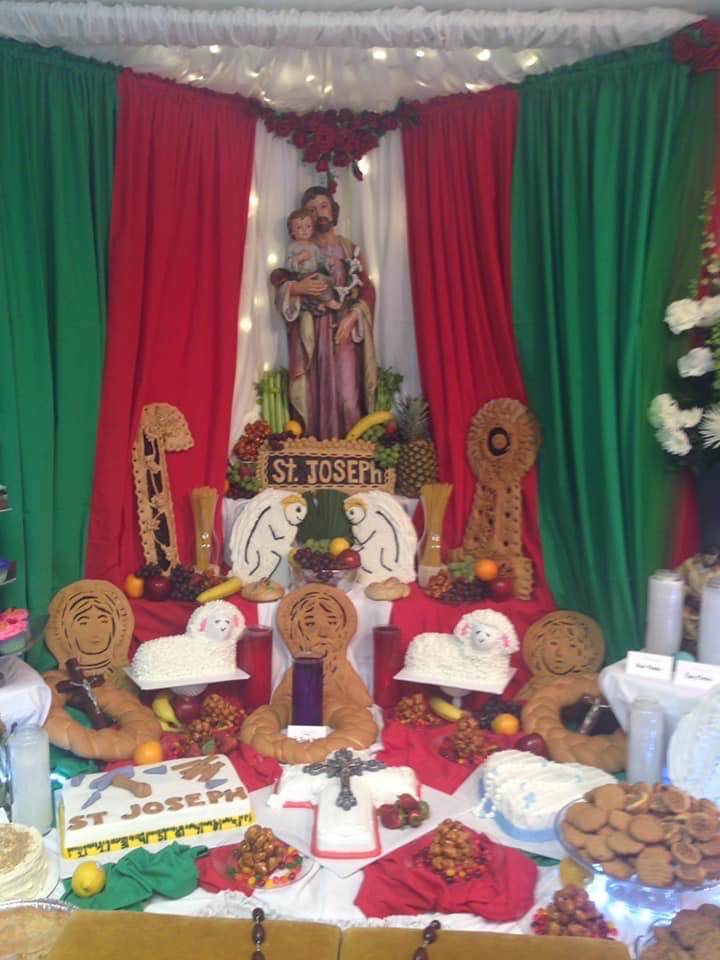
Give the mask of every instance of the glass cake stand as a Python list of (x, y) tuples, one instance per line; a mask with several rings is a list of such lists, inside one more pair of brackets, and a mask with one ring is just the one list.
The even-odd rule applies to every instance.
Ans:
[(555, 818), (555, 829), (557, 840), (570, 857), (585, 868), (590, 870), (597, 876), (604, 878), (608, 897), (622, 901), (631, 908), (646, 909), (663, 916), (673, 916), (681, 907), (680, 900), (684, 894), (694, 894), (717, 887), (719, 882), (715, 880), (696, 886), (692, 886), (676, 882), (670, 887), (660, 888), (643, 884), (635, 874), (626, 880), (612, 878), (603, 871), (601, 863), (593, 863), (586, 859), (583, 854), (567, 842), (561, 829), (567, 810), (578, 801), (573, 801), (562, 808)]

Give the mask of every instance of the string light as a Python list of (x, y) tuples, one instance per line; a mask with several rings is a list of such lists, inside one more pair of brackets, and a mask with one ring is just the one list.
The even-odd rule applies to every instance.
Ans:
[(254, 78), (258, 78), (260, 76), (260, 72), (258, 71), (248, 69), (247, 73), (250, 77)]
[(370, 170), (370, 162), (369, 157), (366, 155), (359, 160), (357, 165), (364, 177), (368, 177), (367, 176)]
[(416, 57), (419, 58), (424, 58), (426, 54), (424, 50), (422, 49), (417, 49), (415, 53)]
[(535, 53), (529, 52), (531, 53), (526, 53), (520, 54), (519, 58), (518, 58), (523, 69), (527, 69), (533, 66), (539, 62), (539, 57)]
[(478, 92), (489, 88), (489, 84), (465, 82), (465, 87), (471, 92)]
[(421, 80), (418, 80), (417, 82), (419, 86), (426, 87), (429, 85), (427, 83)]
[(324, 87), (323, 92), (324, 94), (328, 94), (332, 92), (333, 90), (333, 86), (332, 84), (328, 84)]
[(213, 44), (208, 47), (210, 53), (215, 54), (219, 54), (221, 49), (219, 45), (217, 44)]
[(250, 215), (254, 215), (257, 210), (259, 203), (259, 199), (257, 194), (254, 190), (250, 193), (249, 200), (249, 211)]
[(480, 61), (488, 61), (491, 57), (491, 51), (488, 49), (482, 49), (476, 54), (476, 58)]
[(371, 54), (373, 59), (379, 61), (383, 61), (387, 60), (387, 50), (383, 48), (372, 48)]
[(312, 74), (308, 74), (305, 78), (305, 83), (310, 83), (314, 81), (316, 79), (316, 75)]
[(267, 258), (267, 265), (272, 267), (277, 265), (278, 261), (278, 257), (275, 252), (271, 252)]
[(240, 321), (239, 325), (240, 329), (243, 333), (249, 333), (252, 328), (252, 320), (248, 317), (243, 317)]
[(265, 361), (263, 364), (263, 371), (266, 372), (270, 370), (271, 366), (269, 361)]

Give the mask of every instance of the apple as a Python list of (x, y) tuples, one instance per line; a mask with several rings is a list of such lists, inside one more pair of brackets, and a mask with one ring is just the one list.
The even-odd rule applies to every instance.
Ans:
[(496, 601), (503, 601), (509, 599), (513, 596), (514, 589), (512, 579), (503, 577), (492, 580), (489, 585), (489, 589), (491, 598)]
[(202, 711), (202, 705), (199, 697), (191, 697), (183, 695), (176, 695), (172, 702), (173, 709), (177, 718), (182, 724), (186, 726), (194, 720), (200, 718)]
[(342, 565), (343, 569), (356, 569), (360, 567), (362, 561), (359, 552), (351, 548), (343, 550), (338, 556), (337, 559)]
[(169, 578), (159, 575), (149, 577), (145, 581), (144, 597), (154, 601), (163, 601), (168, 599), (171, 589), (171, 584)]
[(541, 757), (548, 758), (549, 754), (545, 739), (540, 734), (534, 733), (523, 735), (514, 744), (513, 749), (532, 753)]

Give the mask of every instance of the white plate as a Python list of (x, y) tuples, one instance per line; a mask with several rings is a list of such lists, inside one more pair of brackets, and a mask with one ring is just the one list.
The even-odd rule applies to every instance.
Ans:
[(152, 681), (141, 681), (134, 675), (131, 665), (123, 668), (128, 677), (142, 690), (149, 690), (168, 689), (197, 684), (207, 684), (248, 679), (251, 675), (240, 669), (204, 676), (190, 675), (186, 677), (173, 678), (172, 680)]
[(38, 896), (39, 899), (50, 898), (60, 880), (59, 863), (59, 859), (55, 853), (48, 852), (48, 872), (45, 884)]
[(394, 679), (404, 681), (429, 684), (445, 688), (454, 688), (472, 692), (485, 692), (495, 694), (501, 694), (509, 684), (516, 672), (516, 668), (511, 668), (506, 682), (496, 683), (478, 681), (473, 684), (460, 677), (457, 687), (447, 677), (439, 679), (430, 675), (417, 673), (404, 667), (399, 673), (395, 674)]

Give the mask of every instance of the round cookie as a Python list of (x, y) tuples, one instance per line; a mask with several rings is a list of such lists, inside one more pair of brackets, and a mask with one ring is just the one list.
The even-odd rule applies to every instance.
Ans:
[(660, 849), (645, 849), (636, 859), (636, 869), (638, 878), (642, 884), (653, 887), (664, 888), (672, 886), (675, 874), (672, 866), (668, 859), (662, 856)]
[(643, 843), (633, 838), (627, 833), (623, 831), (615, 831), (607, 838), (607, 842), (610, 849), (620, 856), (630, 856), (639, 854), (645, 847)]
[(608, 838), (603, 836), (590, 836), (586, 842), (585, 849), (586, 854), (592, 862), (603, 862), (615, 859), (615, 853), (608, 844)]
[(713, 857), (720, 856), (720, 833), (716, 833), (709, 841), (699, 843), (699, 848), (704, 856)]
[(677, 863), (674, 868), (676, 878), (682, 883), (689, 886), (698, 886), (705, 882), (706, 876), (705, 870), (699, 865), (690, 865), (682, 863)]
[(716, 833), (719, 825), (717, 817), (708, 812), (700, 811), (701, 812), (691, 813), (688, 817), (685, 826), (688, 833), (693, 839), (703, 842), (708, 842)]
[(608, 820), (609, 824), (613, 829), (626, 832), (633, 815), (628, 813), (623, 810), (611, 810), (608, 814)]
[(644, 844), (652, 844), (661, 843), (665, 838), (665, 833), (662, 822), (656, 817), (649, 814), (640, 814), (632, 818), (628, 828), (628, 832), (630, 836)]
[(607, 813), (591, 804), (582, 801), (574, 804), (568, 808), (565, 817), (566, 822), (585, 833), (595, 833), (607, 823)]
[(615, 879), (626, 880), (632, 876), (633, 872), (633, 867), (620, 857), (609, 861), (603, 862), (602, 867), (605, 874)]
[(598, 807), (609, 812), (612, 811), (622, 811), (624, 807), (626, 794), (624, 788), (619, 784), (607, 784), (596, 788), (586, 794), (585, 799), (593, 803)]
[(568, 823), (563, 823), (561, 828), (565, 841), (571, 846), (576, 849), (583, 849), (587, 840), (588, 840), (591, 835), (584, 833)]

